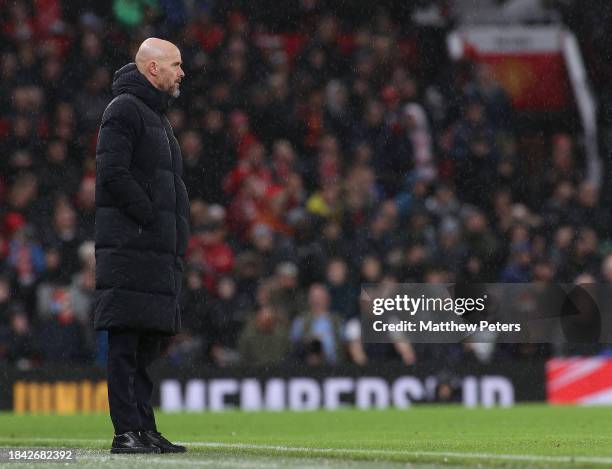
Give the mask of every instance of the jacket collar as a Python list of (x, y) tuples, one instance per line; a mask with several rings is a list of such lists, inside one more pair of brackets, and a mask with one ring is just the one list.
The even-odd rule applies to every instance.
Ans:
[(167, 110), (173, 99), (169, 94), (154, 87), (138, 70), (135, 63), (129, 63), (115, 72), (112, 87), (113, 95), (117, 96), (124, 93), (129, 93), (134, 95), (141, 99), (151, 108), (159, 112), (163, 112)]

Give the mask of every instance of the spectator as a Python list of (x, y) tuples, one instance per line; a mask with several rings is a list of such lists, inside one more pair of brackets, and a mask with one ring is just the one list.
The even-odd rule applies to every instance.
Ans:
[(22, 225), (17, 227), (9, 244), (9, 249), (7, 259), (8, 265), (16, 272), (16, 279), (21, 288), (26, 289), (33, 287), (43, 273), (46, 265), (45, 257), (42, 248), (33, 238), (32, 228), (26, 225)]
[(282, 364), (287, 358), (290, 348), (287, 331), (282, 320), (270, 306), (262, 306), (258, 310), (252, 320), (248, 322), (246, 326), (243, 330), (238, 341), (238, 347), (242, 363), (252, 366), (266, 366)]
[(291, 321), (304, 311), (306, 306), (306, 301), (303, 291), (299, 288), (298, 279), (298, 268), (293, 262), (282, 262), (277, 265), (274, 278), (275, 282), (270, 293), (270, 304), (274, 307), (276, 315), (287, 321)]
[(84, 83), (84, 87), (74, 98), (73, 104), (77, 118), (77, 125), (80, 130), (86, 132), (91, 132), (96, 128), (99, 123), (99, 118), (111, 99), (111, 95), (109, 91), (111, 80), (110, 70), (98, 64), (92, 67), (91, 73), (86, 75), (83, 79)]
[[(493, 70), (488, 65), (479, 65), (476, 71), (476, 80), (472, 85), (474, 92), (479, 94), (482, 98), (485, 105), (486, 114), (496, 128), (503, 130), (509, 130), (512, 126), (510, 101), (508, 95), (499, 84), (495, 78)], [(472, 90), (468, 89), (468, 93)]]
[(74, 195), (78, 188), (80, 180), (80, 176), (78, 168), (69, 161), (68, 154), (68, 147), (66, 142), (62, 140), (54, 140), (48, 144), (45, 164), (40, 168), (39, 179), (40, 183), (39, 188), (41, 197), (53, 197), (58, 190), (70, 197)]
[(77, 213), (77, 224), (79, 228), (79, 238), (87, 240), (94, 240), (95, 232), (95, 176), (84, 176), (81, 180), (78, 192), (77, 192), (74, 205)]
[(80, 265), (79, 261), (78, 250), (82, 242), (77, 223), (77, 215), (74, 209), (70, 203), (66, 198), (61, 197), (56, 200), (53, 216), (52, 225), (44, 230), (42, 235), (44, 244), (47, 249), (52, 249), (59, 257), (59, 263), (55, 280), (59, 282), (67, 283), (70, 281), (71, 275), (77, 271)]
[(15, 303), (12, 307), (12, 312), (9, 331), (4, 338), (0, 341), (0, 356), (4, 355), (6, 360), (10, 363), (15, 365), (18, 369), (25, 370), (32, 368), (38, 359), (39, 355), (36, 348), (36, 342), (35, 337), (31, 330), (27, 312), (23, 308), (23, 304)]
[(365, 365), (369, 363), (374, 363), (394, 361), (400, 361), (405, 365), (414, 365), (416, 362), (416, 354), (414, 349), (410, 343), (400, 334), (391, 334), (390, 343), (370, 343), (364, 344), (362, 340), (361, 321), (357, 318), (352, 318), (346, 323), (344, 335), (347, 342), (348, 354), (351, 361), (358, 365)]
[(90, 351), (87, 350), (85, 334), (82, 326), (78, 321), (75, 315), (69, 290), (64, 287), (57, 287), (51, 293), (49, 309), (52, 316), (41, 321), (39, 332), (41, 350), (48, 362), (69, 364), (82, 363), (86, 362), (90, 356)]
[(326, 276), (326, 282), (330, 295), (330, 309), (338, 313), (345, 320), (352, 318), (357, 314), (357, 303), (358, 293), (352, 284), (349, 278), (349, 269), (348, 265), (343, 259), (337, 258), (332, 258), (327, 265)]
[(179, 139), (183, 161), (184, 181), (190, 197), (202, 197), (206, 199), (208, 189), (202, 184), (202, 180), (205, 176), (207, 168), (203, 156), (203, 145), (201, 136), (196, 130), (187, 130), (180, 135)]
[(189, 241), (186, 257), (191, 262), (199, 266), (202, 270), (202, 279), (205, 286), (212, 292), (216, 287), (219, 276), (230, 272), (234, 263), (234, 255), (232, 249), (225, 241), (225, 229), (218, 223), (213, 222), (195, 227), (193, 236)]
[(528, 283), (531, 279), (531, 247), (529, 241), (521, 241), (512, 246), (512, 251), (511, 260), (501, 274), (501, 281), (505, 283)]
[(423, 108), (419, 104), (413, 103), (409, 103), (404, 107), (403, 112), (405, 121), (404, 125), (411, 143), (414, 162), (416, 169), (426, 170), (435, 176), (435, 161), (433, 151), (433, 143), (426, 114)]
[(477, 206), (482, 206), (481, 194), (483, 181), (489, 181), (493, 179), (497, 162), (494, 143), (494, 129), (491, 123), (487, 118), (483, 100), (478, 94), (469, 95), (465, 107), (465, 116), (458, 125), (454, 137), (451, 154), (455, 167), (455, 184), (459, 193), (461, 193), (467, 202)]
[(5, 331), (9, 326), (11, 317), (10, 313), (13, 302), (11, 295), (10, 283), (9, 279), (5, 276), (0, 276), (0, 330), (4, 329)]
[(599, 204), (599, 195), (597, 187), (591, 182), (587, 181), (583, 181), (578, 187), (577, 195), (575, 203), (569, 210), (569, 217), (572, 224), (578, 226), (587, 226), (596, 230), (598, 234), (603, 235), (607, 233), (607, 226), (609, 226), (609, 212), (607, 208)]
[[(329, 310), (330, 298), (326, 287), (321, 284), (312, 284), (309, 290), (308, 296), (309, 310), (298, 317), (291, 324), (290, 338), (298, 354), (302, 356), (306, 363), (311, 365), (328, 364), (336, 364), (344, 361), (344, 347), (341, 322), (340, 318)], [(323, 358), (323, 363), (318, 361)]]
[(211, 298), (206, 304), (202, 324), (205, 340), (205, 352), (208, 358), (214, 365), (222, 367), (235, 363), (238, 359), (236, 351), (238, 336), (247, 319), (246, 309), (250, 306), (242, 303), (241, 299), (237, 294), (236, 284), (231, 277), (223, 277), (218, 282), (216, 294), (216, 298)]
[(91, 318), (95, 289), (95, 255), (94, 246), (92, 241), (85, 241), (79, 246), (78, 253), (81, 269), (73, 275), (70, 285), (69, 292), (71, 298), (75, 316), (81, 322), (84, 327), (88, 327)]
[[(235, 164), (226, 133), (225, 115), (218, 109), (209, 109), (203, 118), (202, 145), (204, 155), (203, 159), (207, 162), (203, 172), (199, 176), (199, 189), (202, 193), (202, 197), (207, 201), (211, 203), (227, 203), (228, 201), (224, 195), (222, 183), (225, 176), (233, 166)], [(191, 200), (197, 197), (197, 193), (189, 192)]]

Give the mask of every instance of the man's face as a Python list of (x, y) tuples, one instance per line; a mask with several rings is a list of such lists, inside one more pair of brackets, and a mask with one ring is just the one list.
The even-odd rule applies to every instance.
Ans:
[(176, 48), (175, 48), (157, 62), (158, 66), (157, 85), (159, 89), (166, 92), (176, 98), (180, 95), (180, 83), (185, 74), (181, 67), (182, 63), (180, 51)]

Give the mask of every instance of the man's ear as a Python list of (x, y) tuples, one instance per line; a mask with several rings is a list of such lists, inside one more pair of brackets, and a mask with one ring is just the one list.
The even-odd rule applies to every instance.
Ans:
[(151, 61), (149, 64), (148, 69), (149, 67), (149, 73), (154, 76), (157, 76), (159, 70), (158, 69), (158, 65), (156, 61)]

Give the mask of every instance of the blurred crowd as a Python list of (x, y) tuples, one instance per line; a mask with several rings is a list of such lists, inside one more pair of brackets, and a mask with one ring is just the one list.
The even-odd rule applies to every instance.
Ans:
[(416, 347), (399, 337), (391, 344), (364, 344), (361, 338), (359, 302), (360, 284), (382, 282), (488, 282), (573, 281), (612, 282), (612, 251), (608, 231), (610, 213), (597, 188), (583, 178), (583, 157), (575, 135), (562, 131), (524, 139), (507, 96), (486, 67), (447, 63), (443, 43), (437, 46), (383, 7), (362, 21), (340, 18), (317, 0), (298, 2), (289, 20), (271, 25), (236, 2), (172, 0), (118, 0), (98, 3), (55, 0), (0, 0), (0, 208), (0, 362), (27, 368), (49, 363), (105, 363), (106, 336), (93, 333), (91, 304), (95, 293), (94, 254), (95, 145), (101, 113), (109, 102), (113, 71), (131, 60), (142, 39), (151, 36), (169, 38), (181, 48), (186, 76), (181, 95), (167, 114), (182, 148), (185, 181), (191, 198), (191, 228), (183, 302), (183, 331), (168, 343), (164, 357), (172, 363), (273, 365), (290, 361), (310, 365), (395, 361), (413, 365), (433, 358), (491, 360), (500, 355), (515, 357), (550, 353), (538, 346), (483, 347), (472, 345)]

